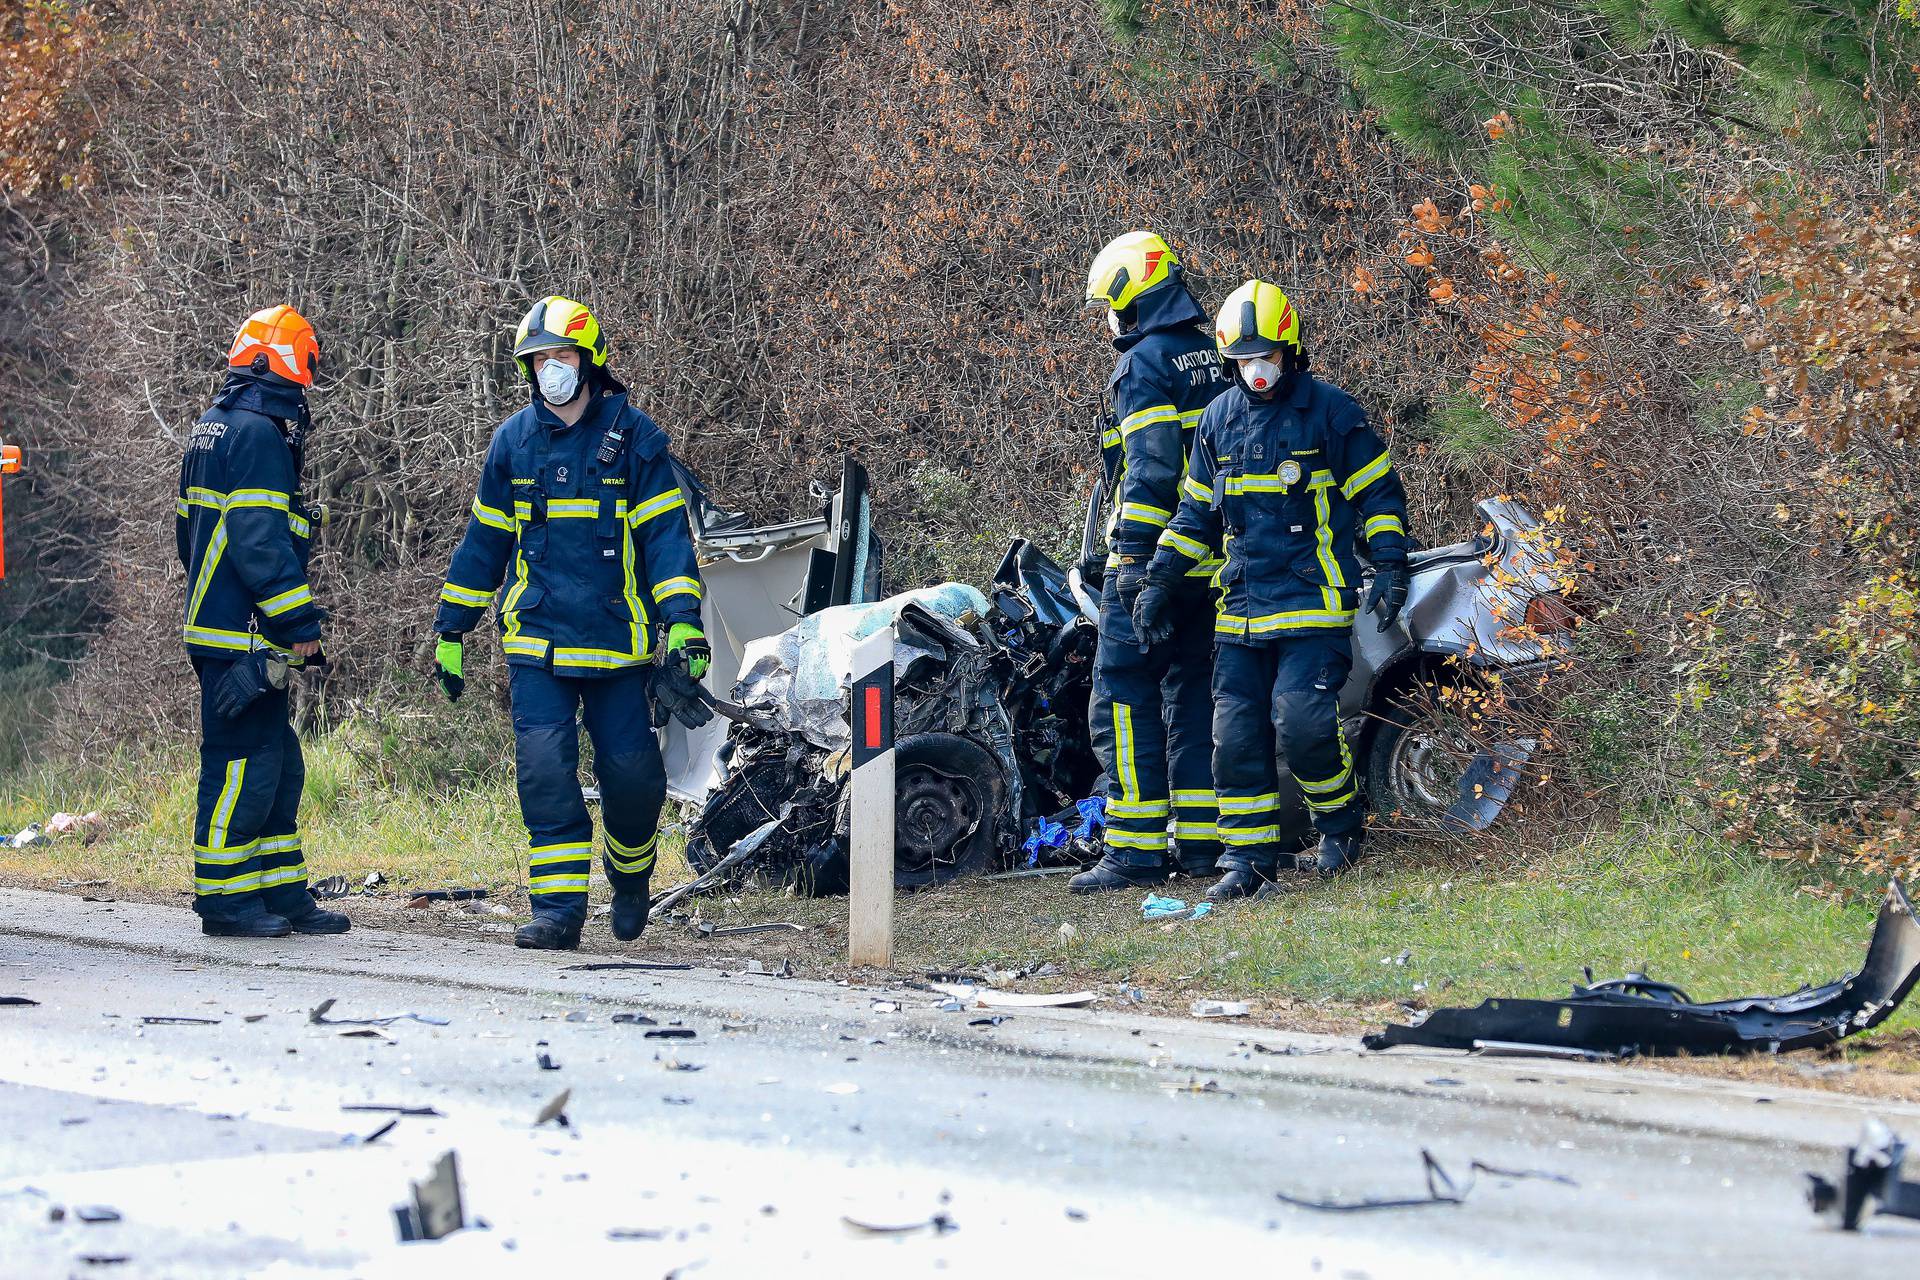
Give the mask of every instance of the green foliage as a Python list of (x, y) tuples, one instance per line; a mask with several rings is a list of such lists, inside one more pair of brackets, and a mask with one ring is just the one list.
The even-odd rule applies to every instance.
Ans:
[(1117, 41), (1124, 44), (1133, 41), (1146, 27), (1143, 15), (1146, 6), (1144, 0), (1099, 0), (1099, 7), (1104, 24)]
[(1513, 434), (1489, 413), (1475, 396), (1463, 393), (1451, 396), (1439, 403), (1433, 414), (1431, 423), (1437, 447), (1450, 464), (1465, 466), (1498, 457), (1512, 446)]

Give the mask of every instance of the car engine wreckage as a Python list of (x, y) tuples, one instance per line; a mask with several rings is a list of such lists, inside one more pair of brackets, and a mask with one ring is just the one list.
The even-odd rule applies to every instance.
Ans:
[[(814, 894), (844, 893), (847, 881), (850, 657), (856, 643), (882, 626), (896, 629), (895, 685), (897, 884), (914, 889), (964, 875), (1083, 864), (1099, 857), (1103, 786), (1086, 722), (1095, 645), (1098, 585), (1063, 569), (1026, 539), (1014, 540), (985, 591), (958, 582), (886, 596), (865, 471), (848, 459), (837, 493), (815, 486), (820, 516), (764, 526), (715, 505), (692, 473), (680, 471), (706, 587), (705, 623), (714, 644), (713, 684), (737, 672), (727, 699), (684, 680), (667, 693), (688, 715), (666, 725), (662, 740), (672, 796), (698, 809), (687, 828), (688, 857), (698, 879), (655, 900), (656, 915), (689, 895), (755, 878)], [(1415, 551), (1408, 607), (1392, 630), (1356, 627), (1354, 670), (1341, 695), (1341, 712), (1376, 804), (1456, 832), (1482, 831), (1503, 810), (1536, 744), (1523, 736), (1473, 744), (1430, 712), (1433, 687), (1497, 674), (1511, 690), (1561, 662), (1573, 615), (1556, 593), (1542, 526), (1510, 500), (1481, 502), (1482, 531), (1463, 542)], [(1283, 821), (1303, 845), (1312, 835), (1304, 802), (1282, 764)], [(1086, 506), (1081, 562), (1097, 559), (1102, 513), (1097, 488)]]

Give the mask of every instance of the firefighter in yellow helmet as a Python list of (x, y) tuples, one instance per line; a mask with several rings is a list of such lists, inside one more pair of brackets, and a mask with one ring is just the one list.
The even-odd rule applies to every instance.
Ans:
[(1212, 708), (1209, 694), (1212, 651), (1208, 581), (1215, 563), (1198, 561), (1173, 584), (1172, 625), (1150, 645), (1136, 633), (1131, 613), (1159, 537), (1175, 510), (1195, 428), (1205, 408), (1227, 385), (1204, 312), (1188, 289), (1178, 258), (1160, 235), (1138, 230), (1115, 238), (1094, 258), (1086, 291), (1087, 303), (1105, 314), (1118, 355), (1107, 386), (1108, 408), (1101, 443), (1105, 491), (1108, 502), (1107, 551), (1104, 572), (1089, 728), (1107, 779), (1105, 852), (1099, 864), (1070, 881), (1071, 892), (1084, 893), (1162, 883), (1170, 873), (1169, 828), (1179, 869), (1192, 876), (1210, 875), (1220, 854), (1210, 765)]
[(1171, 633), (1181, 613), (1176, 594), (1189, 567), (1224, 553), (1215, 631), (1213, 772), (1219, 798), (1224, 877), (1208, 893), (1217, 900), (1248, 896), (1295, 859), (1281, 851), (1275, 753), (1276, 731), (1320, 837), (1316, 866), (1324, 876), (1342, 872), (1356, 856), (1364, 825), (1365, 805), (1339, 720), (1338, 697), (1349, 672), (1362, 571), (1353, 551), (1356, 534), (1365, 538), (1374, 578), (1365, 606), (1380, 613), (1383, 632), (1397, 620), (1408, 590), (1405, 494), (1386, 447), (1352, 397), (1310, 374), (1298, 311), (1277, 285), (1251, 279), (1230, 295), (1217, 314), (1214, 333), (1219, 350), (1232, 363), (1234, 385), (1202, 415), (1179, 509), (1166, 528), (1134, 613), (1140, 631), (1149, 640)]
[(556, 296), (538, 301), (518, 326), (513, 355), (531, 388), (531, 401), (494, 431), (463, 540), (452, 558), (436, 617), (438, 677), (450, 700), (464, 691), (463, 639), (495, 601), (510, 678), (519, 798), (529, 838), (529, 888), (534, 918), (516, 933), (517, 946), (544, 949), (574, 949), (586, 919), (593, 830), (577, 779), (579, 723), (593, 741), (605, 836), (604, 866), (613, 890), (610, 924), (616, 940), (636, 939), (645, 927), (666, 775), (652, 724), (650, 695), (656, 649), (696, 682), (706, 674), (711, 652), (701, 626), (702, 584), (665, 433), (628, 399), (626, 388), (607, 370), (608, 349), (596, 317), (578, 301)]

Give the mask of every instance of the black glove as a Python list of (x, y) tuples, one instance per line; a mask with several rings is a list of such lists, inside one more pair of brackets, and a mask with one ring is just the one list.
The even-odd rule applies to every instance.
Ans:
[(216, 714), (223, 719), (236, 719), (261, 697), (272, 691), (285, 689), (288, 682), (289, 664), (285, 654), (265, 649), (254, 651), (237, 660), (215, 688), (213, 701)]
[(1364, 606), (1368, 612), (1377, 610), (1383, 615), (1377, 629), (1383, 633), (1390, 629), (1398, 620), (1408, 596), (1410, 580), (1409, 571), (1404, 561), (1389, 561), (1376, 564), (1372, 586)]
[(1145, 563), (1122, 560), (1113, 570), (1113, 583), (1118, 600), (1123, 610), (1131, 615), (1134, 610), (1136, 601), (1148, 580), (1148, 567)]
[(671, 717), (690, 729), (697, 729), (710, 722), (714, 714), (712, 708), (701, 694), (699, 685), (690, 674), (684, 652), (675, 652), (655, 671), (651, 689), (653, 726), (657, 729), (665, 726)]
[(449, 702), (457, 702), (464, 692), (465, 684), (463, 676), (463, 635), (456, 633), (443, 633), (436, 643), (436, 666), (434, 674)]
[(1172, 637), (1175, 619), (1173, 595), (1175, 575), (1165, 572), (1157, 561), (1146, 574), (1144, 584), (1138, 590), (1131, 612), (1136, 633), (1142, 643), (1150, 647), (1163, 643)]

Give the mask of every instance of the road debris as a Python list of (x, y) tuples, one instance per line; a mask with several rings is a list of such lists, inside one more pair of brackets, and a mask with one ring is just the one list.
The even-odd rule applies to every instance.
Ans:
[(431, 1106), (415, 1106), (396, 1104), (342, 1104), (341, 1110), (347, 1112), (386, 1113), (409, 1117), (442, 1118), (444, 1114)]
[(464, 902), (489, 898), (490, 890), (486, 888), (457, 888), (452, 889), (408, 890), (402, 892), (402, 896), (410, 898), (409, 907), (419, 903), (442, 902)]
[(1476, 1040), (1470, 1051), (1475, 1056), (1530, 1058), (1566, 1061), (1602, 1062), (1618, 1061), (1623, 1055), (1616, 1052), (1502, 1041)]
[(1849, 1148), (1839, 1187), (1816, 1173), (1807, 1173), (1809, 1205), (1816, 1214), (1835, 1214), (1843, 1231), (1857, 1231), (1865, 1219), (1875, 1213), (1920, 1220), (1920, 1180), (1903, 1180), (1902, 1174), (1906, 1145), (1885, 1123), (1873, 1118), (1867, 1122), (1857, 1143)]
[(957, 1225), (946, 1213), (937, 1213), (926, 1219), (905, 1223), (884, 1223), (863, 1221), (848, 1215), (842, 1215), (841, 1222), (853, 1234), (859, 1236), (898, 1236), (930, 1230), (933, 1235), (943, 1235), (958, 1229)]
[(565, 1111), (571, 1096), (571, 1088), (564, 1089), (541, 1108), (534, 1122), (534, 1127), (539, 1127), (551, 1122), (562, 1128), (570, 1128), (570, 1121)]
[(1213, 904), (1203, 902), (1191, 907), (1182, 899), (1149, 895), (1142, 903), (1142, 921), (1166, 921), (1201, 918), (1211, 913)]
[(1515, 1180), (1533, 1179), (1551, 1181), (1577, 1189), (1580, 1183), (1569, 1177), (1548, 1171), (1503, 1169), (1475, 1159), (1469, 1162), (1469, 1174), (1464, 1183), (1457, 1183), (1428, 1149), (1422, 1148), (1421, 1156), (1427, 1189), (1426, 1197), (1368, 1198), (1355, 1201), (1339, 1201), (1298, 1197), (1282, 1192), (1275, 1193), (1277, 1199), (1292, 1206), (1326, 1212), (1360, 1212), (1376, 1210), (1462, 1204), (1476, 1185), (1479, 1175)]
[(310, 882), (309, 893), (317, 900), (329, 900), (348, 896), (353, 891), (347, 876), (338, 874)]
[(38, 1007), (39, 1002), (23, 996), (4, 995), (0, 997), (0, 1007)]
[(556, 1071), (560, 1069), (560, 1065), (545, 1049), (541, 1049), (536, 1055), (536, 1064), (542, 1071)]
[(805, 932), (805, 927), (797, 923), (785, 922), (772, 922), (726, 927), (717, 927), (701, 920), (691, 927), (703, 938), (719, 938), (778, 932)]
[(1029, 993), (1002, 991), (961, 983), (934, 983), (934, 990), (983, 1007), (1035, 1008), (1042, 1007), (1077, 1007), (1091, 1004), (1100, 998), (1097, 992), (1085, 991), (1058, 993)]
[(968, 1025), (976, 1027), (996, 1027), (1010, 1020), (1007, 1015), (994, 1015), (985, 1017), (976, 1018), (969, 1021)]
[(436, 1240), (466, 1227), (456, 1153), (450, 1150), (440, 1156), (430, 1177), (411, 1184), (412, 1205), (396, 1206), (393, 1211), (399, 1240), (404, 1243)]
[(642, 1013), (632, 1012), (624, 1012), (613, 1014), (610, 1020), (613, 1024), (652, 1026), (657, 1025), (656, 1020)]
[(1250, 1013), (1250, 1004), (1246, 1002), (1203, 999), (1192, 1002), (1190, 1009), (1191, 1016), (1204, 1019), (1247, 1017)]
[(32, 823), (10, 837), (0, 838), (0, 844), (15, 850), (46, 842), (49, 838), (38, 823)]
[(668, 1026), (670, 1027), (657, 1027), (644, 1032), (645, 1038), (680, 1039), (694, 1039), (697, 1033), (691, 1028)]
[(399, 1118), (394, 1116), (378, 1128), (358, 1140), (358, 1145), (373, 1145), (399, 1125)]
[(122, 1214), (115, 1208), (103, 1205), (83, 1205), (74, 1208), (73, 1215), (81, 1222), (91, 1224), (122, 1222)]
[(834, 1095), (846, 1096), (860, 1092), (860, 1085), (850, 1082), (839, 1082), (824, 1087), (824, 1092)]
[(1638, 974), (1575, 988), (1565, 1000), (1491, 998), (1475, 1008), (1441, 1007), (1409, 1025), (1392, 1025), (1361, 1040), (1367, 1049), (1380, 1050), (1403, 1044), (1473, 1050), (1496, 1044), (1506, 1051), (1529, 1047), (1623, 1056), (1773, 1053), (1824, 1046), (1884, 1022), (1920, 981), (1920, 920), (1903, 885), (1890, 880), (1861, 970), (1823, 986), (1772, 997), (1747, 997), (1712, 1003), (1697, 1003), (1681, 988)]
[(664, 1229), (654, 1229), (617, 1227), (608, 1229), (606, 1236), (611, 1241), (657, 1241), (667, 1239), (668, 1232)]
[(90, 841), (105, 824), (106, 820), (103, 814), (98, 811), (91, 811), (84, 814), (61, 812), (55, 814), (46, 822), (45, 829), (49, 835), (86, 834)]
[(694, 966), (684, 963), (649, 962), (641, 961), (618, 961), (569, 965), (562, 968), (566, 972), (635, 970), (648, 971), (682, 971), (691, 970)]
[(315, 1025), (375, 1027), (384, 1027), (403, 1020), (408, 1020), (434, 1026), (448, 1026), (451, 1022), (447, 1018), (410, 1012), (365, 1019), (335, 1018), (327, 1016), (338, 998), (329, 997), (309, 1011), (309, 1023)]
[(221, 1019), (190, 1016), (162, 1015), (144, 1015), (141, 1019), (142, 1025), (219, 1025)]
[(1216, 1079), (1201, 1081), (1196, 1077), (1190, 1077), (1185, 1081), (1162, 1081), (1159, 1086), (1171, 1094), (1206, 1094), (1230, 1097), (1236, 1096), (1233, 1092), (1222, 1088)]

